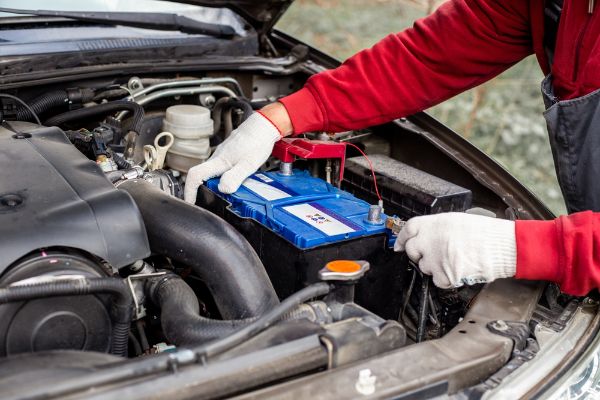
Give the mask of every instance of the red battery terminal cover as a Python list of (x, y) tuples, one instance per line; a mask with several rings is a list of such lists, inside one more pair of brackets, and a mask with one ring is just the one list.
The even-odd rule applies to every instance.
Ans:
[(346, 147), (345, 143), (323, 141), (295, 138), (284, 138), (275, 143), (272, 155), (282, 162), (290, 163), (296, 160), (296, 158), (309, 159), (340, 159), (340, 172), (339, 181), (343, 181), (343, 175), (345, 159)]

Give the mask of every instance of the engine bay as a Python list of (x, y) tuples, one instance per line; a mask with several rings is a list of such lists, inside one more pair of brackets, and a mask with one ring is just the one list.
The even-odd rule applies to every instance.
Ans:
[[(3, 239), (0, 251), (0, 363), (14, 366), (15, 377), (40, 355), (47, 357), (45, 368), (54, 368), (60, 379), (87, 374), (103, 363), (126, 359), (133, 365), (162, 365), (227, 359), (268, 350), (303, 359), (272, 378), (281, 381), (316, 371), (344, 366), (414, 344), (443, 337), (462, 321), (483, 285), (441, 291), (402, 253), (393, 252), (394, 239), (408, 218), (447, 211), (495, 214), (489, 194), (471, 191), (459, 180), (451, 181), (394, 150), (394, 139), (379, 127), (342, 133), (316, 132), (278, 142), (269, 161), (233, 194), (220, 193), (216, 177), (200, 187), (195, 206), (182, 200), (186, 174), (190, 167), (206, 161), (217, 146), (256, 109), (300, 87), (301, 78), (218, 72), (204, 76), (177, 77), (151, 76), (80, 81), (65, 87), (35, 87), (18, 94), (27, 105), (1, 97), (0, 167), (0, 228)], [(242, 384), (234, 390), (216, 389), (214, 398), (244, 391)], [(189, 360), (182, 359), (182, 349), (195, 349)], [(64, 365), (80, 365), (79, 371), (67, 371)], [(81, 353), (95, 354), (81, 361)]]

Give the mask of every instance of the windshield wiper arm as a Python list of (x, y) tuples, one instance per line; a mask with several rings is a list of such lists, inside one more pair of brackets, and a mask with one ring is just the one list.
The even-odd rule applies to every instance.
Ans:
[(203, 34), (218, 37), (229, 38), (235, 36), (235, 30), (230, 26), (226, 25), (206, 23), (176, 14), (169, 13), (135, 12), (79, 12), (69, 11), (35, 10), (17, 9), (0, 7), (0, 12), (16, 14), (22, 14), (46, 17), (62, 17), (76, 20), (103, 24), (128, 26), (149, 29), (173, 31), (179, 31), (192, 34)]

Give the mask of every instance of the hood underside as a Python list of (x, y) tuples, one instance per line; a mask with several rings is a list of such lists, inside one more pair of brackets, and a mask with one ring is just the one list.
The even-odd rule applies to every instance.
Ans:
[(241, 16), (259, 32), (264, 32), (270, 29), (276, 23), (293, 1), (293, 0), (199, 0), (168, 0), (177, 3), (191, 4), (208, 7), (223, 8), (229, 8)]

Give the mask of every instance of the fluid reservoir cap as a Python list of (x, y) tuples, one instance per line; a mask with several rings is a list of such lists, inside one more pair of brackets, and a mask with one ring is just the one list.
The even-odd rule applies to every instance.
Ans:
[(319, 279), (326, 281), (352, 281), (360, 279), (370, 268), (370, 264), (366, 261), (362, 260), (336, 260), (327, 263), (325, 267), (319, 271)]
[(213, 134), (214, 126), (210, 111), (208, 108), (195, 105), (183, 105), (172, 106), (167, 108), (165, 117), (163, 121), (163, 130), (170, 132), (177, 138), (182, 139), (197, 139), (210, 137)]

